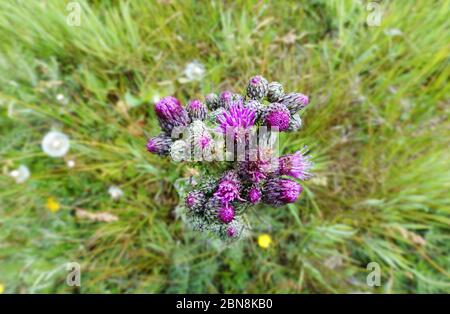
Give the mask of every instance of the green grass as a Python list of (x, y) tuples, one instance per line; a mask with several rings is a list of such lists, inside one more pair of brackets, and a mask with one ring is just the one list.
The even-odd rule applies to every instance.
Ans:
[[(0, 8), (0, 202), (0, 281), (8, 293), (181, 293), (186, 292), (311, 293), (324, 292), (423, 293), (450, 292), (450, 224), (449, 81), (450, 1), (382, 1), (381, 26), (367, 27), (366, 1), (225, 1), (122, 1), (82, 1), (81, 27), (68, 26), (66, 1), (0, 1)], [(173, 212), (178, 200), (173, 183), (186, 172), (185, 168), (146, 153), (144, 132), (153, 135), (159, 133), (151, 102), (155, 95), (173, 94), (184, 100), (227, 88), (240, 91), (250, 76), (258, 73), (284, 83), (287, 89), (301, 91), (311, 96), (311, 104), (304, 114), (304, 128), (297, 134), (283, 136), (283, 151), (290, 152), (306, 143), (313, 149), (316, 179), (306, 183), (302, 199), (293, 205), (277, 209), (261, 206), (251, 212), (253, 232), (250, 238), (228, 248), (188, 230)], [(53, 127), (63, 131), (72, 138), (68, 157), (76, 159), (76, 167), (70, 170), (63, 159), (48, 158), (39, 148), (43, 135)], [(186, 63), (199, 59), (208, 71), (203, 81), (183, 84), (177, 81)], [(78, 220), (73, 213), (78, 208), (111, 212), (120, 218), (116, 223), (97, 223)], [(65, 262), (78, 261), (83, 269), (80, 290), (65, 285)], [(371, 288), (366, 285), (366, 265), (373, 260), (381, 265), (382, 287)], [(6, 173), (21, 164), (26, 164), (33, 174), (25, 184), (17, 185)], [(275, 242), (267, 251), (258, 247), (255, 239), (259, 233), (269, 233)], [(125, 190), (125, 196), (117, 202), (111, 200), (106, 190), (113, 183)], [(53, 215), (44, 206), (50, 195), (62, 204), (61, 210)], [(54, 98), (59, 92), (69, 97), (68, 105), (62, 105)], [(400, 29), (401, 36), (387, 36), (387, 29)], [(341, 261), (335, 268), (326, 267), (330, 258)], [(295, 34), (295, 42), (289, 42), (289, 34)]]

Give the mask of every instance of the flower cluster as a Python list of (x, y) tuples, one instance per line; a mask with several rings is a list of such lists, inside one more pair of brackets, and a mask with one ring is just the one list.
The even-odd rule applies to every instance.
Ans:
[(240, 238), (248, 232), (248, 225), (244, 213), (251, 207), (261, 203), (276, 207), (295, 202), (302, 192), (302, 186), (297, 182), (306, 180), (311, 176), (310, 171), (312, 164), (306, 147), (293, 153), (278, 157), (275, 147), (263, 145), (261, 139), (254, 141), (253, 135), (257, 133), (261, 134), (261, 129), (269, 129), (272, 135), (281, 132), (296, 132), (302, 125), (299, 111), (308, 105), (309, 101), (308, 97), (300, 93), (285, 93), (283, 86), (277, 82), (269, 82), (260, 75), (250, 78), (244, 96), (228, 91), (217, 94), (211, 93), (205, 96), (205, 101), (195, 99), (182, 106), (179, 100), (171, 96), (163, 98), (155, 104), (155, 112), (162, 130), (161, 134), (147, 141), (147, 150), (152, 154), (171, 156), (172, 160), (179, 162), (191, 162), (200, 171), (200, 178), (184, 196), (184, 205), (188, 219), (195, 230), (212, 232), (224, 240), (232, 240)]

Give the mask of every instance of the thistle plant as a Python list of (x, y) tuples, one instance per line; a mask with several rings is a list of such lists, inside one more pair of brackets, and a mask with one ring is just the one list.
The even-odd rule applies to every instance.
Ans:
[(175, 162), (182, 162), (198, 169), (199, 177), (191, 181), (187, 191), (181, 195), (183, 209), (188, 222), (195, 231), (212, 233), (224, 241), (238, 240), (248, 234), (250, 227), (246, 216), (249, 210), (259, 204), (265, 204), (271, 207), (277, 207), (296, 202), (300, 196), (302, 189), (300, 182), (312, 177), (310, 171), (312, 164), (306, 147), (284, 156), (279, 156), (276, 144), (279, 132), (296, 132), (301, 128), (302, 124), (299, 112), (309, 104), (308, 96), (298, 93), (285, 93), (282, 85), (277, 82), (269, 82), (263, 77), (259, 75), (250, 78), (244, 96), (227, 90), (218, 94), (212, 93), (206, 95), (204, 101), (197, 99), (191, 100), (184, 106), (173, 96), (164, 97), (154, 105), (162, 133), (148, 140), (147, 145), (148, 152), (162, 156), (167, 156)]

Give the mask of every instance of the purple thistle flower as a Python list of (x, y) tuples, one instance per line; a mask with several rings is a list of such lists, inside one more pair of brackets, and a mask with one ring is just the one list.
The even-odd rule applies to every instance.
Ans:
[(308, 96), (305, 95), (300, 93), (290, 93), (285, 95), (281, 98), (280, 102), (288, 108), (291, 114), (294, 114), (305, 107), (309, 104), (309, 100)]
[(278, 178), (274, 178), (267, 181), (264, 186), (263, 201), (267, 204), (275, 206), (281, 206), (286, 204), (295, 202), (302, 191), (302, 187), (298, 183), (294, 181), (289, 179)]
[(172, 96), (167, 96), (158, 101), (155, 106), (155, 111), (162, 129), (165, 133), (170, 134), (173, 128), (179, 126), (187, 126), (190, 121), (187, 111), (182, 107), (179, 100)]
[(232, 105), (229, 109), (218, 116), (217, 119), (220, 125), (220, 128), (224, 134), (229, 134), (229, 131), (236, 136), (237, 134), (241, 133), (242, 130), (246, 131), (254, 125), (256, 118), (256, 113), (252, 110), (241, 105)]
[(220, 208), (218, 213), (218, 217), (220, 221), (227, 224), (234, 220), (235, 213), (234, 208), (229, 204), (225, 204)]
[(148, 152), (160, 155), (168, 155), (170, 151), (170, 148), (172, 143), (172, 139), (166, 135), (164, 134), (159, 135), (159, 136), (149, 139), (146, 145), (147, 150)]
[(242, 179), (257, 184), (266, 179), (268, 175), (275, 172), (278, 168), (278, 158), (275, 157), (272, 150), (261, 146), (258, 150), (250, 150), (246, 156), (246, 160), (238, 164), (238, 172)]
[(251, 203), (254, 204), (258, 203), (261, 199), (261, 192), (259, 188), (257, 187), (253, 187), (249, 190), (248, 194), (248, 198)]
[(240, 197), (240, 182), (237, 176), (233, 171), (230, 171), (224, 175), (219, 182), (218, 187), (214, 195), (215, 196), (220, 199), (223, 204), (226, 204)]
[(266, 110), (264, 114), (264, 124), (272, 128), (278, 128), (279, 131), (284, 131), (289, 128), (290, 118), (290, 113), (286, 106), (279, 103), (272, 103)]
[(287, 175), (297, 179), (305, 180), (309, 178), (311, 175), (308, 170), (312, 167), (312, 163), (310, 160), (310, 156), (305, 156), (306, 150), (306, 146), (305, 149), (300, 151), (294, 152), (296, 153), (286, 155), (279, 158), (279, 175)]
[(189, 102), (186, 109), (192, 121), (197, 120), (205, 120), (207, 115), (207, 110), (208, 112), (206, 105), (201, 102), (201, 101), (196, 99)]
[(255, 160), (257, 161), (244, 161), (238, 164), (238, 171), (242, 178), (249, 181), (253, 183), (258, 183), (266, 179), (267, 175), (266, 167), (266, 162), (259, 160)]
[(188, 209), (191, 210), (198, 212), (201, 211), (203, 206), (205, 202), (205, 196), (201, 191), (195, 190), (190, 192), (189, 192), (185, 199), (185, 204)]

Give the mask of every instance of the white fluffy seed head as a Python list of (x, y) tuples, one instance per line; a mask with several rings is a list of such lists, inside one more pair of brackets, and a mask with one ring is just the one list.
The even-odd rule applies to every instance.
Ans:
[(44, 153), (51, 157), (63, 157), (68, 151), (70, 147), (70, 142), (68, 136), (63, 133), (56, 131), (51, 131), (45, 135), (42, 141), (41, 146)]

